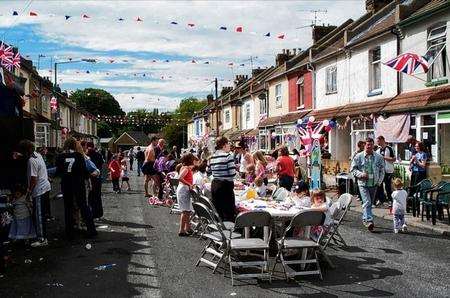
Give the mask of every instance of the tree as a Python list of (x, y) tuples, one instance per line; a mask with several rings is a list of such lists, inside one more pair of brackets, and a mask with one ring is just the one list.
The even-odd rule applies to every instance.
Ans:
[(179, 105), (177, 109), (172, 113), (172, 121), (167, 125), (163, 129), (163, 134), (170, 147), (171, 146), (175, 145), (179, 148), (183, 147), (185, 142), (187, 139), (187, 130), (186, 126), (187, 122), (191, 119), (194, 113), (204, 108), (207, 104), (207, 100), (200, 100), (194, 97), (190, 97), (182, 100)]
[(106, 115), (110, 116), (115, 115), (120, 116), (124, 116), (125, 112), (121, 108), (119, 104), (115, 98), (108, 92), (104, 90), (100, 89), (92, 88), (87, 88), (83, 90), (77, 90), (68, 97), (77, 104), (77, 106), (96, 116), (97, 115)]

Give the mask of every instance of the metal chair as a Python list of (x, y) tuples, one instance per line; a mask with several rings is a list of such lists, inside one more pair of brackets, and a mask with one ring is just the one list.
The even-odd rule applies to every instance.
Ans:
[(181, 213), (181, 211), (177, 202), (176, 190), (178, 186), (179, 182), (180, 181), (176, 178), (169, 178), (170, 188), (170, 192), (172, 193), (174, 200), (173, 198), (174, 203), (171, 208), (170, 211), (171, 215), (173, 213)]
[[(321, 280), (323, 279), (318, 257), (317, 252), (321, 252), (324, 257), (327, 258), (321, 247), (317, 242), (310, 240), (297, 237), (286, 237), (287, 232), (295, 228), (305, 228), (309, 226), (318, 226), (322, 225), (325, 219), (325, 215), (323, 212), (315, 210), (303, 210), (296, 214), (292, 219), (288, 227), (284, 230), (282, 238), (277, 240), (278, 250), (273, 267), (272, 271), (272, 275), (279, 260), (280, 260), (282, 264), (284, 273), (287, 281), (293, 276), (304, 275), (319, 275)], [(314, 250), (314, 259), (285, 260), (284, 251), (288, 249), (297, 249), (303, 251), (303, 249), (310, 249)], [(317, 269), (315, 270), (287, 272), (287, 266), (294, 264), (316, 264)], [(329, 263), (332, 263), (328, 260)]]
[[(224, 230), (233, 230), (235, 224), (233, 222), (229, 221), (222, 221), (214, 205), (211, 201), (210, 199), (205, 196), (200, 195), (198, 198), (198, 201), (208, 207), (212, 212), (212, 213), (216, 218), (216, 222), (222, 226), (220, 227)], [(214, 224), (212, 224), (207, 227), (214, 229)]]
[[(234, 278), (248, 278), (263, 277), (268, 278), (271, 282), (271, 276), (270, 272), (266, 272), (268, 267), (269, 255), (269, 243), (271, 236), (271, 228), (272, 218), (269, 212), (263, 211), (247, 211), (239, 214), (236, 219), (234, 230), (256, 227), (263, 227), (265, 236), (264, 239), (258, 238), (239, 238), (230, 240), (228, 256), (229, 262), (232, 286), (234, 286)], [(243, 251), (262, 251), (263, 253), (261, 261), (239, 261), (238, 258), (237, 253)], [(234, 267), (256, 267), (261, 269), (261, 273), (235, 274), (233, 270)], [(230, 239), (233, 233), (230, 230)]]
[(340, 245), (347, 246), (347, 245), (341, 234), (340, 234), (338, 229), (345, 217), (350, 207), (352, 200), (353, 196), (349, 193), (345, 193), (340, 196), (337, 202), (333, 203), (334, 207), (330, 208), (335, 210), (332, 213), (332, 222), (329, 228), (329, 231), (325, 234), (319, 239), (319, 243), (325, 241), (322, 246), (322, 249), (325, 250), (332, 239), (336, 245)]
[[(212, 268), (213, 268), (213, 273), (215, 273), (217, 269), (228, 253), (229, 241), (224, 232), (218, 224), (216, 233), (211, 233), (205, 232), (202, 236), (209, 240), (208, 241), (195, 265), (197, 268), (201, 262), (203, 263)], [(194, 210), (198, 217), (206, 224), (215, 222), (215, 216), (211, 212), (209, 208), (203, 204), (196, 201), (193, 205)], [(213, 256), (209, 260), (207, 257), (207, 255)], [(216, 262), (216, 257), (218, 259)]]

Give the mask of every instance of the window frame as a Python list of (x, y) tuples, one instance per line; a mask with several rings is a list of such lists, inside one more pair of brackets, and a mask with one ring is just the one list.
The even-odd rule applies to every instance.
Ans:
[[(431, 49), (436, 48), (436, 55), (434, 56), (432, 61), (427, 61), (430, 65), (430, 69), (427, 73), (427, 78), (428, 82), (445, 78), (448, 76), (447, 61), (446, 45), (447, 39), (447, 25), (442, 23), (433, 26), (428, 30), (427, 39), (427, 54)], [(437, 61), (441, 66), (443, 70), (443, 75), (435, 78), (434, 69)], [(432, 36), (435, 31), (442, 29), (445, 28), (443, 32), (439, 33), (435, 36)]]
[(326, 94), (333, 94), (337, 93), (337, 67), (338, 66), (334, 65), (326, 68)]
[[(380, 91), (382, 90), (381, 73), (381, 48), (382, 47), (378, 46), (370, 50), (369, 63), (369, 92), (375, 92)], [(375, 72), (375, 69), (378, 65), (378, 77), (379, 75), (378, 82), (379, 86), (376, 85), (377, 80)], [(379, 51), (379, 56), (377, 60), (375, 60), (375, 53)]]
[[(36, 147), (41, 147), (46, 146), (44, 147), (49, 147), (50, 139), (50, 124), (46, 123), (36, 123), (34, 128), (35, 138)], [(39, 131), (39, 127), (43, 129), (43, 131)]]
[(226, 109), (225, 111), (224, 109), (224, 122), (227, 124), (231, 122), (231, 111), (230, 109)]
[(276, 108), (281, 108), (282, 106), (282, 92), (281, 83), (279, 83), (275, 85), (275, 104)]
[(251, 120), (251, 107), (249, 102), (247, 102), (244, 107), (245, 111), (245, 117), (244, 117), (246, 124)]
[(297, 81), (296, 83), (297, 85), (297, 109), (301, 109), (305, 107), (305, 100), (304, 96), (305, 92), (304, 87), (305, 87), (304, 82), (304, 77), (300, 77)]

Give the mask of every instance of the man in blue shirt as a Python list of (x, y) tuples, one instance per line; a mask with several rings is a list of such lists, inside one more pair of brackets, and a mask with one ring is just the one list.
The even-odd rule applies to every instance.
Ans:
[(374, 140), (368, 137), (365, 141), (364, 151), (356, 154), (352, 161), (351, 168), (351, 172), (358, 180), (358, 186), (361, 194), (363, 213), (362, 217), (363, 223), (371, 232), (374, 227), (373, 221), (372, 206), (376, 196), (377, 189), (383, 181), (385, 173), (385, 162), (383, 157), (378, 153), (374, 152), (373, 148), (374, 146)]

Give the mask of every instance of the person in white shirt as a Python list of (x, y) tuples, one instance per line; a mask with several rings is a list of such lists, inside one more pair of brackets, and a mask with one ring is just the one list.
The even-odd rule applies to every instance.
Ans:
[(207, 164), (206, 160), (203, 160), (198, 166), (194, 166), (193, 171), (194, 171), (193, 180), (193, 184), (198, 186), (201, 189), (205, 188), (204, 187), (204, 185), (207, 179), (207, 174), (206, 172)]
[(391, 146), (387, 145), (384, 136), (377, 136), (377, 143), (379, 147), (376, 152), (380, 154), (384, 158), (385, 164), (385, 174), (383, 182), (379, 187), (377, 193), (377, 198), (376, 205), (379, 205), (385, 203), (387, 198), (388, 203), (390, 204), (392, 203), (392, 199), (391, 195), (392, 191), (392, 179), (394, 171), (394, 163), (396, 159), (394, 151)]
[(392, 208), (392, 212), (394, 216), (393, 220), (394, 222), (394, 233), (398, 233), (399, 231), (406, 232), (407, 228), (405, 218), (407, 199), (408, 194), (403, 188), (403, 181), (399, 178), (394, 179), (394, 186), (395, 190), (392, 194), (393, 203)]
[(38, 241), (31, 244), (32, 247), (43, 246), (48, 244), (46, 236), (46, 229), (42, 202), (49, 194), (51, 187), (48, 177), (47, 168), (42, 155), (35, 151), (35, 146), (30, 140), (22, 140), (19, 144), (20, 151), (28, 160), (28, 184), (27, 197), (31, 198), (33, 202), (33, 217), (38, 239)]

